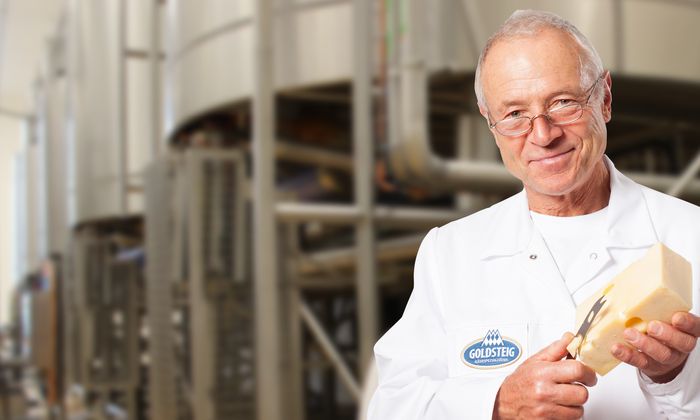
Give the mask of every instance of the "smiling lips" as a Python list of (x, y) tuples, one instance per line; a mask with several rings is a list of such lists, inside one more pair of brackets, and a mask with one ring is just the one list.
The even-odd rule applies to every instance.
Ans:
[(536, 159), (531, 159), (529, 163), (531, 164), (546, 165), (554, 165), (562, 162), (569, 157), (571, 153), (574, 149), (573, 148), (569, 150), (561, 153)]

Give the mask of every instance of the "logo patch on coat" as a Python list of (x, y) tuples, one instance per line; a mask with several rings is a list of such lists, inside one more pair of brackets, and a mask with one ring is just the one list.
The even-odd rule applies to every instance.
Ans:
[(514, 363), (522, 356), (522, 346), (516, 341), (507, 337), (502, 337), (498, 329), (487, 331), (484, 337), (468, 344), (462, 351), (461, 359), (467, 366), (478, 369), (492, 369), (504, 367)]

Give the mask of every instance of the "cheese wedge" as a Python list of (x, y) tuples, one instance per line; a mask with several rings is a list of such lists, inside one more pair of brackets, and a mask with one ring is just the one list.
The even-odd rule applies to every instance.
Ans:
[[(678, 311), (689, 311), (692, 306), (692, 280), (690, 263), (661, 243), (657, 243), (639, 260), (633, 263), (592, 296), (577, 307), (577, 329), (582, 323), (592, 306), (601, 295), (606, 291), (607, 301), (596, 317), (580, 347), (578, 359), (603, 376), (620, 363), (610, 352), (614, 343), (625, 343), (623, 331), (630, 326), (645, 334), (648, 322), (655, 320), (670, 323), (672, 315)], [(576, 348), (580, 340), (574, 339), (567, 348), (571, 354), (575, 354)]]

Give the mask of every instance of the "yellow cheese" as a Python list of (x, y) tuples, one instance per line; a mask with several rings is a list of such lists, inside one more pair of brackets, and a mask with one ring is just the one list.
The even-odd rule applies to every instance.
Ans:
[[(633, 263), (609, 283), (577, 307), (577, 329), (582, 322), (597, 299), (607, 290), (607, 301), (596, 317), (580, 348), (578, 360), (589, 366), (599, 374), (604, 375), (620, 363), (610, 352), (614, 343), (625, 343), (623, 332), (625, 328), (633, 327), (645, 334), (648, 321), (657, 320), (670, 323), (672, 315), (678, 311), (689, 311), (692, 306), (692, 286), (691, 267), (688, 261), (659, 242), (647, 251), (644, 257)], [(579, 340), (574, 340), (568, 347), (569, 353), (574, 354)]]

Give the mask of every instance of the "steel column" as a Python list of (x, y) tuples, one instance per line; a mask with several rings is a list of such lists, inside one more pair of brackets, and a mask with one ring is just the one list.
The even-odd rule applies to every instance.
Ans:
[(353, 96), (353, 135), (355, 182), (355, 198), (361, 217), (356, 226), (357, 262), (357, 311), (358, 315), (359, 349), (358, 368), (360, 372), (364, 372), (372, 359), (372, 349), (378, 335), (378, 290), (376, 270), (376, 262), (374, 257), (375, 241), (375, 233), (373, 215), (374, 193), (372, 176), (373, 172), (374, 156), (371, 122), (372, 103), (371, 90), (371, 63), (372, 27), (373, 15), (370, 0), (354, 0), (354, 48), (353, 57), (354, 61)]
[(256, 0), (254, 10), (254, 53), (253, 136), (253, 201), (255, 208), (253, 213), (254, 247), (254, 290), (256, 395), (257, 419), (262, 420), (280, 420), (284, 419), (282, 391), (285, 381), (279, 379), (283, 367), (281, 362), (280, 295), (278, 280), (277, 227), (275, 216), (275, 161), (274, 156), (275, 122), (273, 22), (273, 0)]
[(118, 46), (117, 51), (118, 55), (117, 60), (117, 93), (118, 97), (117, 114), (117, 137), (120, 143), (119, 154), (120, 152), (119, 171), (119, 198), (120, 212), (125, 216), (128, 212), (128, 160), (129, 156), (128, 141), (128, 73), (126, 52), (127, 50), (127, 6), (127, 1), (121, 1), (118, 5), (118, 34), (117, 38)]
[(299, 227), (296, 223), (284, 226), (286, 243), (284, 247), (286, 254), (293, 256), (286, 259), (285, 264), (284, 295), (286, 320), (285, 329), (285, 351), (289, 372), (287, 376), (286, 407), (286, 420), (300, 420), (305, 419), (305, 404), (303, 338), (301, 311), (301, 291), (299, 287), (298, 268), (299, 261), (294, 256), (299, 254)]
[(160, 143), (162, 137), (161, 128), (162, 124), (161, 101), (161, 61), (160, 57), (161, 53), (160, 38), (161, 25), (160, 14), (160, 0), (150, 0), (151, 26), (149, 56), (148, 54), (151, 77), (151, 140), (151, 159), (155, 160), (161, 147)]

